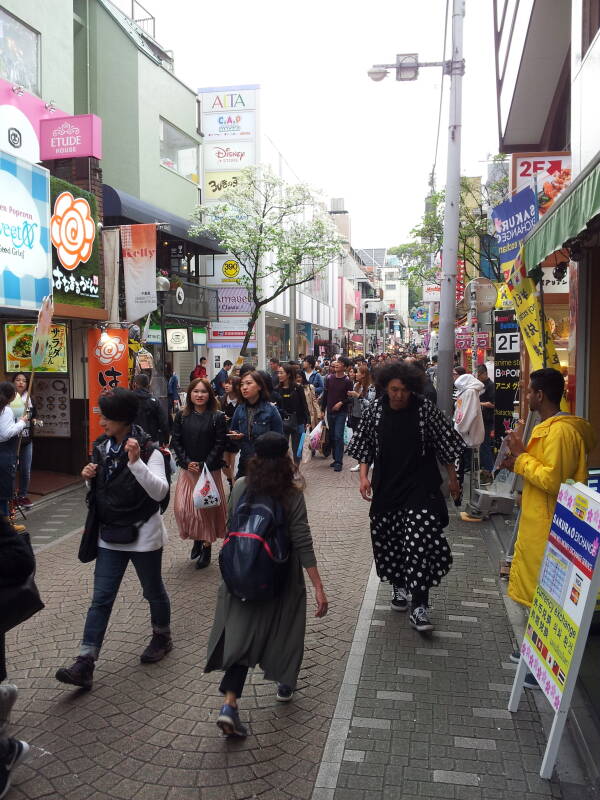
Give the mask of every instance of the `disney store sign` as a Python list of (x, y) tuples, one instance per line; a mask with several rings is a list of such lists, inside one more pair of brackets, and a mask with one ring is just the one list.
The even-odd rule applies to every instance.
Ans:
[(89, 157), (102, 158), (102, 132), (101, 119), (93, 114), (66, 117), (40, 120), (40, 156), (42, 161), (76, 157)]

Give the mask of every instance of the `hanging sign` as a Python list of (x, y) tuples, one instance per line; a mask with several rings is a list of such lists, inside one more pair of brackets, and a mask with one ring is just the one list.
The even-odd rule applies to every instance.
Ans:
[(98, 403), (100, 395), (119, 386), (128, 388), (128, 331), (123, 329), (106, 329), (102, 331), (96, 328), (89, 328), (87, 340), (89, 403), (89, 444), (93, 443), (103, 432), (99, 424), (100, 410)]
[[(5, 340), (6, 372), (32, 372), (32, 362), (31, 353), (35, 326), (31, 324), (19, 324), (7, 323), (4, 327)], [(63, 324), (52, 324), (49, 329), (45, 356), (42, 362), (36, 368), (36, 372), (55, 373), (68, 373), (67, 352), (67, 327)]]
[(531, 188), (525, 188), (518, 192), (510, 199), (493, 208), (491, 214), (495, 229), (495, 236), (498, 246), (500, 264), (505, 280), (507, 280), (518, 254), (522, 240), (532, 231), (538, 221), (537, 202), (534, 192)]
[(494, 421), (495, 445), (498, 449), (501, 441), (512, 428), (513, 420), (514, 404), (519, 386), (520, 376), (520, 356), (521, 338), (514, 310), (496, 310), (494, 314), (494, 376), (495, 398)]
[(521, 649), (521, 660), (514, 682), (509, 707), (513, 713), (517, 710), (527, 670), (532, 672), (557, 715), (552, 727), (540, 773), (543, 778), (551, 777), (561, 737), (586, 643), (600, 585), (600, 570), (598, 566), (598, 552), (600, 544), (600, 495), (581, 483), (561, 484), (537, 585)]
[(126, 319), (130, 322), (134, 322), (158, 308), (156, 289), (156, 224), (121, 225), (121, 237), (124, 273), (126, 304)]

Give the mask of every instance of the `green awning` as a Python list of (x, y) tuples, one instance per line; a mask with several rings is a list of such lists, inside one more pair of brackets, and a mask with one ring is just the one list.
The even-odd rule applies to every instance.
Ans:
[(525, 261), (528, 272), (534, 269), (550, 255), (561, 248), (584, 230), (591, 219), (600, 213), (600, 164), (596, 158), (585, 171), (580, 174), (544, 217), (525, 241)]

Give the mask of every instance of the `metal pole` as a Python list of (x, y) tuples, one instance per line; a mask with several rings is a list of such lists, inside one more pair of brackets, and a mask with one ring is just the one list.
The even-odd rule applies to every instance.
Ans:
[(296, 360), (296, 287), (294, 286), (289, 289), (289, 338), (290, 336), (289, 360)]
[(463, 50), (463, 28), (465, 0), (453, 0), (452, 23), (452, 55), (446, 188), (444, 220), (444, 227), (438, 356), (438, 405), (448, 416), (452, 412), (452, 375), (455, 347), (456, 287), (460, 191), (461, 128), (462, 118), (462, 77), (464, 73)]
[(470, 321), (472, 338), (471, 345), (471, 370), (474, 375), (476, 375), (478, 358), (477, 357), (478, 314), (476, 286), (473, 280), (470, 285)]
[(363, 301), (363, 355), (366, 359), (367, 353), (367, 303)]

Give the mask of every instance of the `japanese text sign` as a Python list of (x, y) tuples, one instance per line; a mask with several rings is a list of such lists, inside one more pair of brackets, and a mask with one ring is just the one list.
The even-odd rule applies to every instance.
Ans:
[(107, 329), (103, 331), (92, 327), (88, 332), (88, 375), (89, 397), (89, 440), (92, 444), (103, 432), (99, 423), (100, 414), (99, 399), (102, 394), (120, 386), (127, 389), (128, 383), (128, 331), (121, 329)]
[[(455, 335), (455, 346), (457, 350), (468, 350), (472, 345), (473, 337), (471, 333), (457, 333)], [(490, 338), (488, 332), (477, 332), (477, 347), (481, 349), (488, 349), (490, 345)]]
[(592, 589), (600, 542), (600, 496), (580, 484), (569, 485), (563, 484), (560, 488), (544, 557), (522, 647), (522, 654), (529, 668), (535, 676), (555, 711), (560, 709), (569, 679), (575, 681), (580, 658), (574, 658), (579, 638), (586, 639), (596, 597)]
[[(6, 367), (7, 372), (15, 372), (19, 371), (28, 372), (32, 371), (31, 351), (35, 326), (31, 324), (15, 324), (9, 323), (4, 326), (5, 341)], [(67, 354), (67, 330), (64, 324), (51, 324), (49, 331), (45, 357), (40, 366), (36, 366), (36, 372), (55, 373), (68, 373)]]

